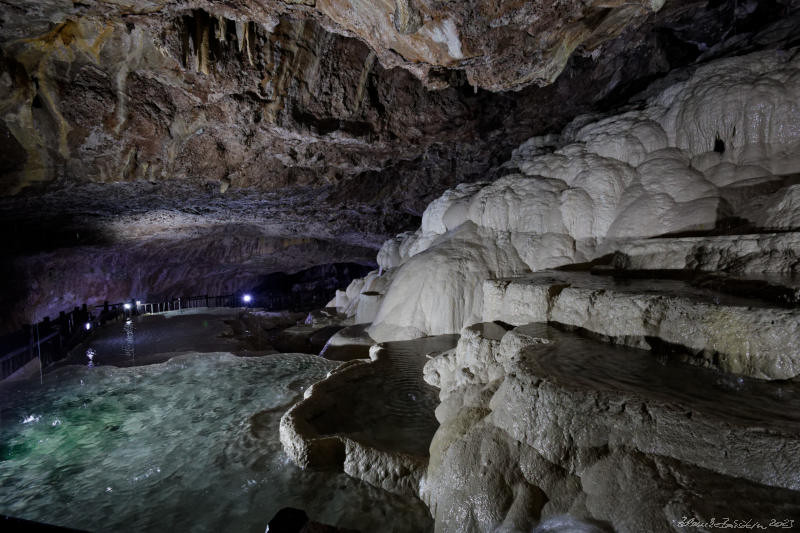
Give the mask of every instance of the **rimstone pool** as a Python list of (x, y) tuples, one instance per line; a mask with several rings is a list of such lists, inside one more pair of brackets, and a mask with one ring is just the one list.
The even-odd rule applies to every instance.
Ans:
[[(122, 368), (103, 364), (103, 351), (98, 351), (90, 368), (87, 363), (64, 366), (44, 375), (44, 381), (5, 383), (0, 387), (0, 513), (90, 531), (264, 531), (268, 521), (283, 507), (303, 508), (313, 520), (363, 531), (421, 532), (433, 529), (430, 517), (422, 503), (393, 495), (340, 473), (302, 471), (283, 452), (277, 432), (281, 415), (302, 396), (303, 390), (339, 364), (314, 355), (294, 354), (241, 357), (226, 352), (186, 352), (155, 364)], [(123, 340), (130, 336), (130, 327), (113, 324)], [(138, 325), (137, 335), (147, 329), (147, 322)]]

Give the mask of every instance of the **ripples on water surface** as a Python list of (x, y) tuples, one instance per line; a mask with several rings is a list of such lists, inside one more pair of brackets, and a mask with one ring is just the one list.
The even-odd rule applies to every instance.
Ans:
[(439, 389), (428, 385), (423, 379), (423, 368), (427, 360), (426, 353), (440, 353), (454, 347), (458, 341), (459, 335), (441, 335), (411, 340), (385, 343), (387, 368), (382, 375), (383, 386), (380, 395), (384, 408), (377, 423), (370, 428), (367, 443), (371, 440), (380, 447), (388, 449), (398, 449), (404, 452), (423, 456), (427, 456), (431, 441), (439, 425), (434, 413), (439, 403)]
[(267, 521), (283, 506), (306, 508), (312, 519), (368, 531), (426, 532), (431, 526), (427, 512), (420, 502), (408, 502), (341, 474), (305, 472), (295, 467), (283, 452), (278, 439), (278, 421), (285, 410), (312, 383), (320, 379), (336, 365), (319, 357), (296, 355), (240, 358), (227, 354), (182, 355), (162, 364), (139, 367), (65, 367), (45, 377), (45, 384), (6, 384), (0, 391), (0, 513), (94, 531), (264, 531)]
[(346, 388), (339, 390), (336, 404), (330, 406), (326, 413), (310, 421), (321, 434), (334, 434), (343, 435), (380, 450), (404, 453), (423, 457), (428, 456), (431, 441), (439, 425), (435, 417), (435, 408), (439, 403), (438, 390), (423, 381), (423, 367), (427, 360), (426, 354), (444, 351), (456, 345), (459, 335), (443, 335), (405, 341), (381, 343), (384, 349), (377, 361), (372, 362), (370, 372), (362, 372), (357, 367), (352, 371), (360, 377)]
[(533, 374), (550, 377), (565, 385), (577, 385), (592, 390), (596, 389), (628, 392), (650, 400), (669, 404), (741, 425), (752, 427), (769, 426), (800, 432), (800, 380), (768, 381), (728, 374), (684, 364), (662, 363), (648, 351), (607, 344), (556, 329), (546, 324), (535, 323), (520, 327), (517, 331), (535, 337), (549, 339), (552, 343), (539, 345), (530, 353), (534, 356), (526, 362)]

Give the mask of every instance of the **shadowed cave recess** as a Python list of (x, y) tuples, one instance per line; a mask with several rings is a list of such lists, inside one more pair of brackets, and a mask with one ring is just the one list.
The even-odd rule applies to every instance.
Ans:
[[(728, 528), (800, 530), (800, 91), (800, 1), (559, 0), (380, 0), (128, 0), (0, 0), (0, 400), (0, 512), (20, 528), (46, 524), (89, 531), (201, 530), (290, 531), (501, 532), (696, 532)], [(97, 501), (90, 514), (74, 510)]]

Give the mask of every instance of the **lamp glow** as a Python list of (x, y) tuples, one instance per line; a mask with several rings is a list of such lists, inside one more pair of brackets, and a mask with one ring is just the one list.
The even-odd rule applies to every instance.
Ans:
[(91, 329), (91, 322), (87, 322), (86, 324), (85, 322), (85, 328), (87, 331)]
[(136, 304), (137, 306), (141, 305), (141, 301), (140, 300), (136, 300)]
[(242, 299), (244, 303), (249, 303), (252, 301), (252, 297), (250, 294), (247, 294), (243, 295)]
[(130, 310), (131, 308), (131, 304), (127, 303), (126, 302), (123, 306), (125, 310)]

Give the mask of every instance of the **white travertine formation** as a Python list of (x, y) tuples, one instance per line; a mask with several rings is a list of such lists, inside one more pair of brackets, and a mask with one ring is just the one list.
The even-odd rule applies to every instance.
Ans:
[(427, 467), (427, 448), (437, 426), (434, 416), (436, 390), (422, 382), (422, 368), (428, 358), (453, 346), (455, 339), (441, 338), (429, 344), (425, 339), (389, 345), (373, 345), (369, 352), (370, 359), (359, 359), (348, 361), (329, 373), (327, 377), (306, 390), (303, 400), (291, 408), (281, 419), (280, 438), (286, 452), (300, 468), (330, 468), (342, 470), (349, 475), (393, 493), (411, 496), (418, 495), (419, 482)]
[(584, 273), (544, 272), (530, 277), (507, 280), (488, 280), (484, 282), (484, 321), (499, 321), (518, 326), (533, 322), (553, 322), (583, 329), (611, 339), (620, 344), (649, 348), (651, 342), (663, 342), (687, 348), (701, 363), (732, 373), (766, 379), (790, 379), (800, 375), (800, 348), (796, 341), (800, 333), (800, 310), (747, 306), (737, 301), (714, 300), (701, 291), (675, 282), (651, 280), (637, 284), (633, 281), (618, 286), (612, 279)]
[(337, 290), (334, 298), (327, 306), (336, 307), (339, 312), (354, 320), (354, 324), (363, 324), (372, 322), (378, 310), (384, 292), (391, 282), (394, 272), (389, 270), (383, 271), (376, 270), (368, 273), (366, 277), (354, 279), (344, 291)]
[[(793, 508), (800, 487), (800, 429), (797, 418), (772, 409), (771, 398), (791, 393), (792, 381), (760, 382), (752, 378), (787, 381), (800, 375), (800, 313), (767, 295), (742, 298), (676, 279), (615, 278), (577, 271), (535, 272), (612, 254), (616, 269), (718, 271), (766, 280), (778, 274), (782, 291), (794, 290), (785, 277), (800, 270), (800, 55), (763, 52), (701, 66), (686, 80), (664, 90), (641, 108), (610, 117), (579, 117), (558, 136), (538, 137), (523, 144), (504, 167), (514, 172), (491, 183), (461, 184), (428, 205), (419, 229), (386, 242), (377, 257), (381, 268), (337, 295), (336, 306), (358, 322), (372, 321), (367, 333), (378, 342), (460, 331), (457, 347), (431, 355), (421, 371), (426, 382), (440, 388), (436, 430), (427, 462), (380, 451), (314, 430), (309, 420), (322, 420), (321, 410), (341, 410), (348, 396), (339, 392), (337, 403), (319, 398), (338, 382), (353, 390), (384, 389), (392, 374), (376, 374), (380, 361), (356, 363), (324, 383), (282, 420), (281, 437), (288, 452), (299, 464), (335, 462), (356, 477), (401, 494), (418, 493), (431, 509), (439, 532), (529, 531), (571, 517), (565, 530), (591, 530), (597, 521), (619, 532), (670, 532), (681, 516), (712, 517), (723, 511), (713, 501), (737, 501), (745, 515)], [(679, 349), (686, 360), (739, 376), (683, 365), (668, 365), (629, 347)], [(691, 236), (673, 235), (733, 226), (747, 228), (748, 234)], [(587, 331), (626, 347), (611, 346), (583, 337)], [(581, 335), (556, 329), (554, 325), (582, 330)], [(797, 292), (782, 303), (799, 301)]]
[(789, 187), (786, 191), (780, 191), (769, 197), (762, 212), (757, 220), (758, 224), (763, 227), (779, 229), (788, 229), (800, 227), (800, 185), (794, 185)]
[[(458, 346), (431, 359), (424, 369), (426, 381), (441, 387), (441, 404), (436, 412), (440, 425), (431, 444), (427, 473), (420, 482), (420, 497), (429, 505), (439, 532), (532, 531), (548, 531), (541, 527), (550, 519), (567, 515), (579, 520), (607, 522), (609, 531), (670, 533), (681, 516), (713, 516), (720, 487), (732, 487), (730, 495), (742, 513), (757, 513), (774, 504), (775, 509), (797, 501), (800, 442), (796, 425), (760, 417), (754, 428), (736, 403), (757, 402), (758, 392), (749, 401), (707, 393), (716, 374), (696, 375), (687, 368), (664, 369), (648, 357), (632, 363), (629, 375), (618, 360), (609, 367), (602, 366), (607, 350), (567, 333), (551, 333), (542, 338), (522, 327), (503, 334), (496, 324), (477, 324), (464, 331)], [(580, 362), (583, 373), (557, 371), (563, 358)], [(593, 363), (582, 359), (598, 359), (601, 370), (599, 383), (614, 382), (614, 386), (600, 386), (592, 379)], [(572, 525), (562, 531), (598, 531)], [(622, 352), (618, 357), (636, 357)]]
[[(458, 332), (465, 323), (474, 323), (482, 320), (478, 313), (482, 306), (483, 295), (481, 287), (475, 280), (498, 276), (512, 276), (522, 274), (528, 270), (509, 241), (509, 234), (478, 227), (473, 222), (468, 222), (449, 233), (423, 253), (405, 263), (396, 271), (373, 323), (368, 331), (371, 337), (379, 342), (420, 337), (434, 331)], [(404, 317), (401, 323), (394, 322), (396, 317)]]
[(461, 332), (457, 347), (432, 359), (424, 366), (423, 373), (425, 381), (441, 390), (440, 397), (446, 396), (449, 391), (471, 384), (480, 383), (489, 383), (504, 376), (504, 371), (502, 367), (496, 360), (500, 342), (507, 330), (503, 327), (494, 323), (484, 323), (466, 327)]
[[(361, 314), (375, 318), (368, 333), (378, 341), (455, 332), (481, 319), (483, 299), (479, 289), (485, 279), (510, 276), (594, 258), (634, 241), (681, 232), (711, 230), (724, 218), (735, 217), (764, 228), (790, 230), (800, 225), (796, 180), (790, 174), (800, 172), (800, 54), (767, 51), (723, 60), (699, 67), (688, 80), (675, 84), (649, 100), (643, 108), (604, 118), (579, 117), (558, 136), (537, 137), (520, 146), (507, 166), (520, 169), (494, 182), (463, 184), (448, 191), (426, 208), (420, 229), (387, 242), (377, 257), (383, 270), (393, 273), (393, 280), (368, 304), (354, 303), (353, 295), (335, 303), (352, 316), (356, 304), (376, 309)], [(782, 265), (768, 249), (762, 249), (763, 262), (783, 272), (797, 272), (798, 266), (791, 253)], [(751, 256), (747, 259), (753, 266), (760, 262)]]
[(741, 235), (653, 239), (637, 239), (620, 242), (608, 242), (601, 248), (601, 252), (620, 252), (621, 267), (640, 270), (655, 269), (682, 269), (706, 271), (722, 271), (746, 274), (751, 273), (796, 274), (800, 265), (800, 232)]

